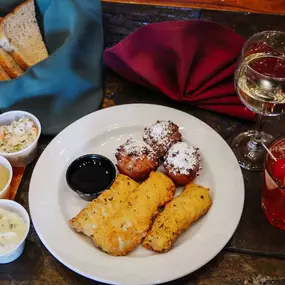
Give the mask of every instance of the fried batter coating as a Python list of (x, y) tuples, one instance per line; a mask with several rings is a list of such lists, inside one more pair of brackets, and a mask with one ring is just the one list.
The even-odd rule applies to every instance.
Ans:
[(152, 223), (152, 218), (157, 214), (158, 208), (173, 199), (175, 189), (175, 185), (167, 176), (160, 172), (152, 172), (147, 180), (142, 183), (139, 187), (134, 190), (122, 205), (117, 213), (113, 216), (105, 221), (98, 230), (94, 233), (93, 239), (96, 245), (102, 250), (114, 256), (121, 256), (125, 255), (137, 246), (145, 236)]
[(105, 219), (113, 215), (119, 209), (122, 204), (126, 199), (139, 185), (139, 184), (128, 177), (119, 173), (109, 190), (105, 190), (98, 198), (89, 203), (87, 207), (80, 211), (80, 213), (69, 221), (69, 225), (77, 231), (82, 233), (90, 237), (93, 233), (101, 224)]
[(129, 139), (127, 142), (119, 147), (115, 155), (117, 160), (117, 167), (120, 173), (124, 174), (137, 181), (146, 179), (152, 171), (156, 170), (158, 166), (158, 158), (156, 154), (152, 148), (148, 145), (145, 142), (133, 139)]
[(180, 195), (166, 205), (162, 213), (159, 214), (143, 242), (143, 246), (146, 248), (151, 249), (157, 252), (165, 252), (169, 251), (173, 244), (180, 234), (188, 228), (208, 211), (212, 204), (211, 195), (210, 197), (209, 189), (195, 184), (188, 184)]

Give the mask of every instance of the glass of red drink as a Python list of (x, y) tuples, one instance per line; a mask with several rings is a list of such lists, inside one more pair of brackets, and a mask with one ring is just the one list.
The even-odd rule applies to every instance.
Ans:
[(279, 228), (285, 231), (285, 135), (273, 141), (269, 148), (269, 151), (266, 156), (265, 160), (264, 179), (264, 183), (262, 197), (262, 207), (266, 217), (270, 223), (274, 226)]

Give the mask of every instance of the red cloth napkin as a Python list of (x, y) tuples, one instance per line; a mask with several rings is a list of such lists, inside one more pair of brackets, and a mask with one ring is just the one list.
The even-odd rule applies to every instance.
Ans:
[(242, 104), (234, 89), (233, 77), (237, 59), (240, 54), (244, 41), (242, 37), (229, 29), (214, 23), (205, 21), (187, 20), (188, 21), (165, 22), (144, 26), (128, 36), (123, 40), (113, 47), (106, 50), (104, 56), (105, 64), (122, 76), (131, 81), (153, 89), (158, 90), (174, 100), (188, 102), (198, 107), (245, 119), (253, 119), (255, 115)]

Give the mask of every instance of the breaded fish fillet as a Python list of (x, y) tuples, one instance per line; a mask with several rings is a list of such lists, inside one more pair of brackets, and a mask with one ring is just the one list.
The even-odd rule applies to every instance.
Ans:
[(143, 246), (158, 252), (167, 252), (179, 235), (208, 211), (212, 204), (211, 195), (210, 197), (209, 189), (195, 184), (188, 184), (180, 195), (170, 202), (166, 206), (162, 213), (159, 214), (143, 242)]
[(126, 199), (139, 185), (139, 184), (125, 175), (119, 174), (112, 185), (109, 190), (105, 190), (98, 198), (89, 203), (87, 207), (80, 211), (80, 213), (69, 221), (69, 225), (78, 231), (83, 233), (88, 236), (91, 236), (93, 233), (100, 225), (105, 219), (110, 217), (119, 209), (121, 205)]
[(158, 208), (173, 199), (175, 190), (175, 186), (171, 179), (162, 173), (160, 172), (152, 172), (147, 180), (146, 180), (133, 192), (130, 195), (122, 205), (117, 213), (113, 216), (105, 221), (98, 230), (94, 233), (93, 240), (98, 247), (104, 251), (112, 255), (119, 256), (125, 255), (137, 246), (145, 236), (152, 223), (152, 218), (157, 214)]

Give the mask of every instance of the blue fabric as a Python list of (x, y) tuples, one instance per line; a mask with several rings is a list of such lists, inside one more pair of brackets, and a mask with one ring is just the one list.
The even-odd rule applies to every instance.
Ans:
[[(101, 12), (101, 0), (35, 0), (38, 20), (49, 54), (49, 58), (30, 68), (21, 76), (13, 80), (0, 82), (0, 106), (1, 112), (12, 110), (23, 110), (33, 113), (41, 122), (44, 134), (56, 134), (69, 124), (81, 117), (99, 108), (103, 98), (102, 83), (103, 34)], [(0, 0), (0, 16), (10, 11), (14, 7), (24, 1), (14, 0)]]

